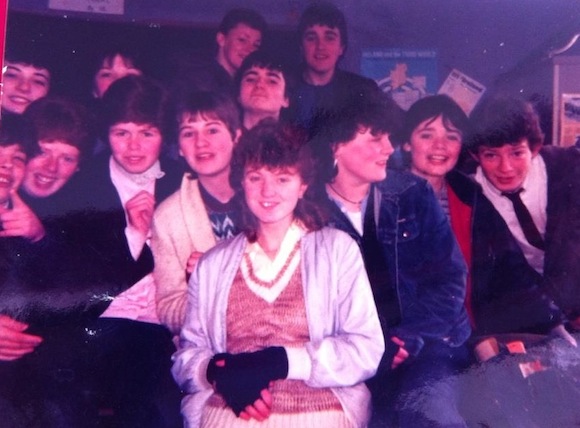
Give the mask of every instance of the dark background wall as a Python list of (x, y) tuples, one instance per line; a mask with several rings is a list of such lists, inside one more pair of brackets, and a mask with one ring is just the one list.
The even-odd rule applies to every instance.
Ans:
[[(361, 51), (366, 48), (383, 48), (398, 47), (438, 49), (439, 76), (442, 82), (452, 68), (456, 68), (486, 85), (489, 90), (500, 90), (520, 94), (527, 98), (535, 93), (549, 99), (552, 94), (552, 60), (548, 58), (548, 52), (565, 44), (575, 33), (580, 32), (580, 0), (335, 0), (336, 4), (344, 11), (349, 22), (350, 45), (343, 61), (343, 68), (359, 71)], [(47, 8), (48, 0), (9, 0), (7, 45), (29, 37), (47, 45), (59, 62), (60, 82), (56, 85), (74, 92), (88, 91), (86, 76), (90, 75), (91, 53), (97, 47), (119, 38), (140, 47), (147, 57), (151, 73), (160, 76), (166, 74), (175, 60), (195, 52), (211, 55), (215, 29), (226, 10), (237, 6), (251, 7), (261, 11), (273, 28), (269, 43), (278, 49), (284, 50), (297, 62), (299, 58), (293, 31), (301, 11), (311, 3), (307, 0), (272, 1), (268, 0), (211, 1), (189, 0), (126, 0), (124, 16), (54, 11)], [(580, 54), (580, 42), (567, 54)]]

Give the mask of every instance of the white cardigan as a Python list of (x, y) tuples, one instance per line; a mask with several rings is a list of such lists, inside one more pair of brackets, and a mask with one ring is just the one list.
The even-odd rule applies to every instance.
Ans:
[(175, 334), (179, 334), (185, 319), (185, 310), (187, 297), (186, 264), (193, 251), (205, 252), (215, 245), (216, 241), (208, 215), (200, 193), (198, 180), (191, 178), (189, 174), (185, 174), (179, 190), (167, 198), (156, 210), (153, 217), (151, 246), (155, 261), (154, 276), (157, 286), (156, 298), (158, 315), (162, 324), (166, 326)]
[[(341, 403), (348, 417), (356, 428), (366, 427), (370, 416), (370, 393), (363, 382), (374, 375), (384, 352), (384, 340), (371, 289), (358, 246), (346, 233), (335, 229), (325, 228), (319, 231), (308, 233), (301, 239), (301, 270), (310, 340), (301, 348), (286, 348), (289, 362), (289, 378), (304, 380), (310, 387), (330, 387)], [(229, 293), (236, 273), (240, 266), (247, 240), (243, 233), (231, 240), (220, 243), (201, 258), (189, 282), (187, 314), (180, 341), (181, 348), (174, 356), (173, 374), (180, 387), (188, 394), (182, 402), (182, 411), (188, 427), (198, 427), (205, 403), (214, 391), (206, 379), (207, 364), (214, 354), (226, 351), (226, 312)]]

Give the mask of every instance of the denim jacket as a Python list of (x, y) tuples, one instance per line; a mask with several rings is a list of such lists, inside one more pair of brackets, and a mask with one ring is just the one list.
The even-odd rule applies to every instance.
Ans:
[[(466, 288), (465, 284), (467, 268), (446, 217), (427, 182), (409, 173), (389, 170), (387, 179), (372, 186), (370, 196), (374, 198), (375, 218), (378, 239), (383, 248), (391, 283), (395, 287), (401, 312), (401, 322), (385, 332), (386, 337), (396, 336), (402, 338), (409, 347), (412, 354), (417, 355), (425, 340), (442, 341), (453, 347), (461, 346), (470, 335), (471, 330), (464, 304)], [(344, 214), (331, 202), (331, 225), (347, 232), (361, 245), (361, 237)], [(379, 316), (386, 317), (379, 309)]]

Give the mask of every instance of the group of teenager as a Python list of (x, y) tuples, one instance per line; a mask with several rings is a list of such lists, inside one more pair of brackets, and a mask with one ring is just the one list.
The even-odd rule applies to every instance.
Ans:
[(469, 118), (451, 98), (441, 95), (423, 97), (405, 113), (370, 80), (336, 67), (348, 44), (344, 15), (329, 2), (308, 6), (298, 24), (304, 68), (293, 75), (280, 56), (259, 48), (267, 25), (259, 13), (244, 9), (230, 10), (218, 28), (216, 57), (190, 63), (164, 85), (144, 75), (137, 58), (122, 50), (107, 52), (99, 61), (92, 83), (92, 101), (86, 105), (49, 93), (52, 73), (30, 52), (6, 52), (0, 133), (0, 407), (6, 426), (239, 427), (504, 426), (509, 419), (491, 400), (473, 420), (463, 413), (461, 375), (479, 363), (502, 357), (501, 349), (513, 349), (514, 340), (530, 345), (552, 342), (565, 352), (576, 353), (575, 329), (580, 327), (580, 214), (580, 151), (544, 146), (538, 118), (530, 104), (514, 98), (489, 97)]

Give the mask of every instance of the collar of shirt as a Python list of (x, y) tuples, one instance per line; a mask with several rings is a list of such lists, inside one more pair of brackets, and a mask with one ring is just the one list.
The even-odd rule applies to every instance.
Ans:
[(261, 279), (267, 281), (273, 279), (279, 272), (297, 243), (307, 231), (300, 222), (294, 221), (289, 228), (283, 239), (278, 252), (276, 256), (273, 260), (269, 258), (257, 241), (247, 245), (246, 250), (255, 273)]
[(140, 174), (133, 174), (129, 173), (116, 163), (117, 162), (111, 157), (109, 162), (111, 179), (119, 195), (124, 207), (125, 203), (139, 192), (144, 190), (154, 195), (155, 187), (155, 181), (166, 174), (161, 170), (159, 161), (157, 161), (146, 171)]
[[(523, 202), (530, 211), (535, 222), (541, 221), (541, 217), (545, 217), (540, 215), (541, 210), (545, 213), (547, 202), (547, 174), (545, 162), (541, 156), (537, 155), (532, 160), (530, 168), (521, 186), (522, 189), (521, 196)], [(511, 207), (511, 203), (487, 178), (483, 172), (481, 166), (478, 166), (474, 178), (482, 187), (483, 193), (495, 204), (495, 200), (500, 200), (506, 203), (506, 207)], [(540, 228), (541, 225), (537, 225), (542, 233), (545, 228), (545, 218), (543, 228)]]
[(371, 187), (371, 192), (370, 190), (361, 202), (359, 212), (353, 212), (347, 210), (345, 204), (338, 199), (333, 197), (327, 190), (328, 197), (338, 206), (341, 211), (350, 221), (353, 226), (361, 237), (363, 233), (363, 215), (366, 211), (369, 196), (372, 191), (373, 187)]
[[(484, 194), (503, 218), (512, 234), (518, 243), (530, 265), (539, 273), (543, 273), (544, 252), (529, 244), (522, 230), (514, 210), (512, 202), (506, 197), (502, 196), (500, 191), (486, 178), (480, 166), (478, 166), (474, 179), (481, 185)], [(545, 162), (541, 156), (537, 155), (532, 160), (530, 168), (522, 186), (523, 190), (520, 196), (523, 202), (528, 209), (541, 235), (545, 235), (547, 219), (547, 174)]]

